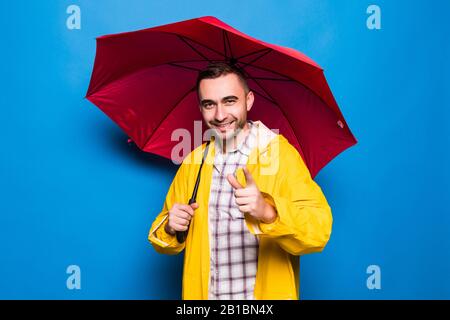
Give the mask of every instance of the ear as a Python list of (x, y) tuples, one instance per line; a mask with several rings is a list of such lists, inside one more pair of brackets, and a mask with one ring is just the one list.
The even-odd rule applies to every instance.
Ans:
[(252, 91), (249, 91), (247, 95), (247, 112), (250, 111), (253, 105), (254, 101), (254, 95)]

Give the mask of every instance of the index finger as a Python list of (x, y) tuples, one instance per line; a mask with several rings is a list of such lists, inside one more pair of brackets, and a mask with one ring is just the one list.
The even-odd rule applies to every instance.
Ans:
[(181, 204), (177, 207), (181, 210), (186, 212), (192, 216), (194, 215), (194, 211), (192, 207), (189, 205), (188, 205)]
[(253, 189), (249, 188), (243, 188), (241, 189), (236, 189), (234, 192), (235, 197), (245, 197), (253, 195), (256, 192)]

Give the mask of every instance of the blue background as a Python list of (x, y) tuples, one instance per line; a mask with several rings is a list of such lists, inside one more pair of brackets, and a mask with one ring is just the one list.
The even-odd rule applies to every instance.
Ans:
[[(143, 152), (126, 142), (128, 137), (98, 109), (85, 98), (95, 55), (95, 38), (101, 35), (145, 28), (206, 15), (213, 15), (240, 30), (262, 40), (294, 48), (308, 55), (323, 67), (331, 88), (358, 142), (323, 169), (316, 178), (333, 209), (334, 223), (331, 239), (323, 252), (301, 257), (301, 299), (450, 299), (450, 210), (447, 201), (449, 197), (449, 86), (449, 48), (448, 1), (363, 1), (232, 1), (212, 3), (208, 1), (23, 1), (1, 3), (0, 16), (3, 44), (0, 54), (2, 63), (0, 178), (0, 299), (179, 299), (181, 288), (182, 256), (166, 256), (156, 253), (147, 240), (148, 228), (162, 207), (165, 195), (177, 168), (172, 162)], [(367, 8), (372, 3), (381, 7), (381, 31), (366, 28)], [(68, 30), (66, 8), (73, 3), (81, 8), (81, 30)], [(81, 290), (68, 290), (66, 268), (73, 264), (81, 267)], [(378, 265), (381, 269), (381, 290), (369, 290), (366, 285), (368, 265)]]

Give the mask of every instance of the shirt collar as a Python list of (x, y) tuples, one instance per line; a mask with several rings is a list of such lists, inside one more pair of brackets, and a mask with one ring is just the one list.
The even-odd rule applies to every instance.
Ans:
[(250, 128), (249, 134), (247, 136), (240, 144), (239, 148), (238, 149), (241, 153), (247, 156), (249, 156), (252, 150), (255, 146), (256, 140), (256, 134), (255, 130), (256, 126), (254, 124), (252, 120), (248, 120), (248, 121)]

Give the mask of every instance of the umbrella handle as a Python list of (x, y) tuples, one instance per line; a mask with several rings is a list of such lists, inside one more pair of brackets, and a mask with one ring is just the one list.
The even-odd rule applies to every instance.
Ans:
[[(202, 161), (199, 168), (195, 185), (192, 196), (188, 203), (190, 205), (196, 202), (196, 198), (198, 190), (199, 182), (200, 182), (201, 170), (205, 159), (208, 152), (210, 141), (206, 142), (206, 147), (203, 154)], [(188, 229), (184, 231), (177, 231), (176, 233), (176, 237), (178, 241), (180, 244), (185, 242), (189, 229), (190, 224), (186, 227), (188, 227)]]
[[(188, 226), (188, 229), (185, 231), (177, 231), (176, 234), (177, 239), (180, 244), (185, 242), (185, 240), (186, 240), (189, 228), (189, 224)], [(196, 199), (192, 198), (191, 197), (188, 204), (191, 205), (193, 203), (195, 203)]]

